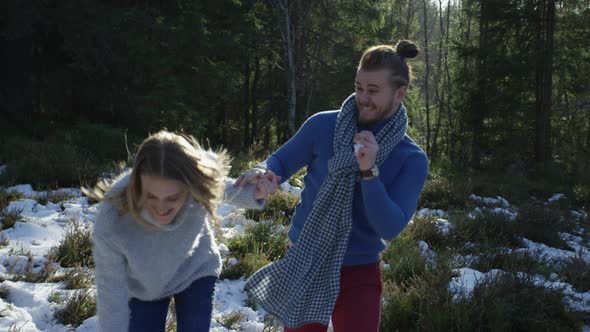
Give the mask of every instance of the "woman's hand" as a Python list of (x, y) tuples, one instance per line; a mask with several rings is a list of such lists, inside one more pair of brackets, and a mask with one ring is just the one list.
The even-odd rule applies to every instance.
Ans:
[(253, 168), (243, 173), (239, 177), (233, 185), (243, 187), (249, 184), (256, 184), (256, 190), (254, 194), (254, 199), (266, 199), (277, 190), (279, 181), (280, 181), (281, 177), (276, 175), (272, 171), (268, 170), (264, 170), (259, 168)]

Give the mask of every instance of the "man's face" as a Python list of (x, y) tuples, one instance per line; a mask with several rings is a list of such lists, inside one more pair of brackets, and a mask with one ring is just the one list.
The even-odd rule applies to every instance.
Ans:
[(405, 94), (405, 86), (395, 90), (391, 85), (390, 80), (391, 73), (387, 68), (375, 71), (369, 71), (361, 70), (357, 71), (355, 82), (356, 102), (359, 113), (358, 124), (369, 125), (378, 122), (393, 115), (399, 106)]

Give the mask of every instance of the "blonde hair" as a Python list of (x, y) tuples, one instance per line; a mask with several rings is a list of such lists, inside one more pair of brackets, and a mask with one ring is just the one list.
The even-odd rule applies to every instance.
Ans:
[(139, 147), (134, 162), (127, 186), (123, 190), (111, 192), (113, 184), (102, 180), (93, 188), (82, 188), (83, 192), (89, 197), (98, 201), (108, 201), (123, 213), (130, 213), (138, 223), (148, 226), (152, 226), (140, 216), (143, 206), (141, 199), (141, 175), (159, 176), (180, 181), (186, 184), (192, 197), (206, 209), (216, 223), (219, 224), (219, 219), (215, 211), (224, 194), (224, 179), (230, 170), (229, 158), (225, 150), (215, 151), (203, 149), (196, 139), (190, 135), (178, 134), (163, 130), (146, 138)]

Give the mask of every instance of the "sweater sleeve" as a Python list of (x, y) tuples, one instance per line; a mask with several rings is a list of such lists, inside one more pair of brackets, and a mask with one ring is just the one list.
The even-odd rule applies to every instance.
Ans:
[(122, 254), (113, 247), (112, 243), (102, 236), (94, 233), (93, 238), (94, 247), (93, 251), (93, 255), (95, 263), (95, 275), (97, 294), (98, 332), (127, 331), (130, 319), (129, 300), (128, 289), (126, 275), (125, 260)]
[(420, 193), (427, 177), (428, 169), (428, 161), (425, 154), (421, 153), (417, 153), (410, 156), (406, 159), (402, 168), (395, 181), (386, 189), (383, 183), (378, 176), (369, 180), (362, 180), (361, 188), (363, 197), (364, 206), (367, 218), (370, 225), (381, 238), (389, 240), (398, 235), (406, 226), (415, 211)]
[(233, 186), (234, 180), (232, 179), (226, 178), (225, 183), (224, 201), (229, 204), (237, 206), (242, 208), (257, 209), (262, 209), (267, 201), (263, 199), (256, 200), (254, 196), (256, 189), (256, 185), (250, 184), (243, 187)]
[(272, 170), (277, 175), (282, 176), (281, 183), (289, 179), (294, 174), (302, 168), (310, 164), (313, 159), (314, 137), (321, 132), (319, 125), (322, 115), (316, 114), (305, 121), (304, 123), (295, 135), (280, 148), (271, 155), (262, 165), (268, 169)]

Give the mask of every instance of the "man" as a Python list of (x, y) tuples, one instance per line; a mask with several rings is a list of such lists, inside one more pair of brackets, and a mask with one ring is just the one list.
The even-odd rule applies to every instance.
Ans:
[(290, 248), (284, 258), (261, 269), (248, 280), (245, 287), (256, 299), (260, 306), (281, 320), (287, 332), (299, 332), (326, 331), (331, 318), (335, 332), (356, 331), (379, 331), (381, 289), (380, 254), (385, 248), (384, 240), (390, 240), (402, 231), (415, 211), (419, 195), (427, 176), (428, 162), (426, 155), (406, 133), (407, 117), (403, 101), (410, 83), (410, 69), (405, 59), (414, 57), (419, 53), (415, 45), (408, 41), (400, 41), (395, 48), (384, 45), (369, 48), (363, 54), (356, 74), (355, 91), (343, 104), (340, 110), (317, 113), (308, 119), (289, 141), (269, 157), (261, 167), (250, 170), (236, 181), (236, 186), (251, 182), (255, 176), (287, 179), (303, 167), (308, 167), (300, 202), (296, 209), (289, 232)]

